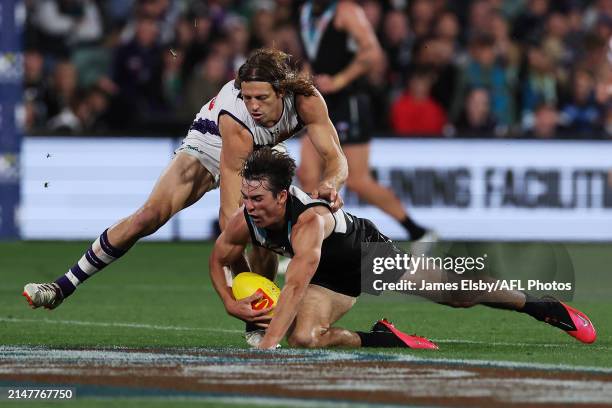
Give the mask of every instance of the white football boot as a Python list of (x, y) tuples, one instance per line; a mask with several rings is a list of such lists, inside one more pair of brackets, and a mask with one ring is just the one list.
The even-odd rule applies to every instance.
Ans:
[(262, 340), (265, 334), (265, 330), (261, 329), (262, 330), (254, 330), (245, 332), (245, 339), (248, 345), (252, 348), (256, 348)]
[(41, 284), (35, 283), (29, 283), (24, 286), (23, 296), (25, 296), (28, 302), (33, 309), (43, 306), (48, 309), (53, 309), (60, 305), (64, 299), (60, 287), (55, 283), (45, 283)]

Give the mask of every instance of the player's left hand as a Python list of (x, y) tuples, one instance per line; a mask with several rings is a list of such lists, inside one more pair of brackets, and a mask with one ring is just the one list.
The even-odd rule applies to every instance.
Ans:
[(313, 191), (311, 195), (313, 199), (314, 198), (323, 199), (330, 202), (330, 205), (333, 213), (339, 209), (343, 206), (343, 200), (341, 196), (334, 187), (330, 187), (325, 185), (320, 185), (317, 190)]

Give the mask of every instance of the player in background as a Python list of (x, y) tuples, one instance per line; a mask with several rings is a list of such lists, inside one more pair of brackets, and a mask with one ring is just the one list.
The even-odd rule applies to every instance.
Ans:
[[(338, 133), (342, 147), (347, 159), (349, 171), (346, 187), (356, 193), (363, 200), (379, 208), (400, 223), (407, 232), (411, 241), (431, 242), (436, 240), (436, 235), (411, 219), (398, 197), (389, 189), (379, 184), (370, 174), (369, 159), (371, 132), (369, 97), (364, 90), (365, 75), (374, 67), (383, 63), (383, 54), (375, 34), (361, 7), (352, 1), (340, 0), (308, 0), (302, 7), (300, 13), (300, 37), (306, 59), (305, 70), (313, 74), (315, 84), (326, 100), (330, 117)], [(297, 173), (301, 188), (305, 191), (313, 191), (320, 181), (323, 167), (316, 147), (305, 137), (302, 141), (300, 166)]]
[[(197, 115), (181, 145), (176, 149), (174, 157), (161, 175), (145, 203), (135, 212), (105, 230), (68, 271), (53, 282), (44, 284), (30, 283), (25, 285), (23, 294), (33, 308), (42, 307), (54, 309), (73, 293), (80, 284), (124, 255), (139, 239), (155, 232), (176, 213), (196, 202), (207, 192), (220, 186), (220, 224), (223, 229), (231, 215), (241, 204), (240, 173), (245, 158), (255, 149), (265, 146), (274, 146), (299, 133), (312, 142), (325, 164), (323, 177), (316, 187), (316, 194), (331, 201), (334, 209), (340, 208), (343, 202), (337, 192), (347, 177), (347, 165), (334, 128), (329, 119), (325, 102), (308, 77), (299, 74), (289, 66), (289, 55), (275, 49), (260, 49), (255, 51), (240, 68), (236, 78), (222, 87), (217, 96), (205, 104)], [(276, 269), (276, 255), (266, 251), (256, 250), (250, 253), (250, 265), (255, 272), (266, 271), (272, 280)], [(242, 258), (236, 266), (240, 272), (249, 269)]]
[[(333, 326), (353, 305), (364, 288), (362, 282), (361, 263), (381, 254), (390, 257), (404, 253), (379, 231), (371, 221), (354, 216), (340, 209), (334, 212), (327, 201), (312, 198), (291, 184), (295, 169), (295, 161), (287, 155), (267, 148), (253, 152), (246, 161), (243, 169), (242, 192), (244, 206), (233, 215), (224, 231), (216, 241), (210, 260), (211, 279), (229, 314), (243, 320), (265, 325), (270, 322), (263, 338), (258, 347), (263, 349), (274, 348), (286, 335), (290, 345), (298, 347), (389, 347), (438, 348), (425, 338), (404, 334), (385, 319), (378, 321), (370, 333), (356, 332)], [(520, 291), (502, 289), (463, 291), (459, 290), (445, 291), (427, 289), (407, 291), (453, 307), (470, 307), (478, 304), (525, 313), (539, 320), (561, 329), (584, 343), (593, 343), (596, 338), (596, 332), (588, 316), (553, 298), (537, 298)], [(258, 300), (256, 295), (237, 302), (225, 284), (223, 266), (233, 263), (249, 242), (291, 258), (286, 274), (286, 278), (272, 318), (265, 315), (272, 309), (252, 310), (250, 301)], [(420, 269), (414, 273), (400, 269), (391, 273), (392, 281), (403, 280), (414, 282), (416, 288), (421, 288), (423, 282), (440, 283), (455, 283), (465, 278), (452, 271)], [(480, 277), (487, 282), (496, 282), (494, 278)]]

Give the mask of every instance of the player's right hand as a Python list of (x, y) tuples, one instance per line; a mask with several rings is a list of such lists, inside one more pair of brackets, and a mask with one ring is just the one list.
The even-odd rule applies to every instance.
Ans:
[(316, 190), (311, 193), (311, 197), (314, 198), (323, 199), (330, 202), (330, 206), (333, 213), (342, 207), (344, 203), (342, 198), (335, 188), (331, 187), (325, 186), (320, 185), (317, 190)]
[(270, 321), (272, 317), (267, 314), (274, 308), (270, 307), (258, 310), (254, 310), (252, 307), (252, 303), (262, 299), (263, 295), (259, 291), (246, 298), (239, 300), (235, 300), (225, 305), (227, 313), (243, 321), (253, 323), (260, 327), (266, 328)]

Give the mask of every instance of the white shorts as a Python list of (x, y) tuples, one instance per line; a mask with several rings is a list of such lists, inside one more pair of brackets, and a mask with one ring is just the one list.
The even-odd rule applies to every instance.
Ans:
[(196, 157), (200, 162), (210, 173), (213, 177), (215, 182), (213, 188), (219, 187), (220, 173), (220, 158), (222, 142), (221, 138), (218, 136), (200, 132), (195, 130), (190, 130), (187, 135), (183, 140), (180, 146), (176, 149), (174, 153), (185, 153)]
[[(222, 141), (221, 137), (207, 133), (203, 133), (192, 129), (184, 139), (181, 144), (174, 152), (176, 154), (180, 152), (188, 154), (197, 158), (200, 162), (210, 173), (213, 177), (215, 182), (213, 188), (219, 187), (220, 175), (220, 160)], [(272, 148), (286, 154), (287, 150), (285, 143), (279, 143)]]

